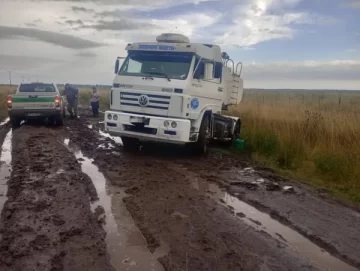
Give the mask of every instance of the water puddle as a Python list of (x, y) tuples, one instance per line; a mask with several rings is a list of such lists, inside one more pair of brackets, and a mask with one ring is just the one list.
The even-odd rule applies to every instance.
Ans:
[(8, 116), (4, 121), (0, 122), (0, 126), (2, 126), (6, 124), (10, 121), (10, 119)]
[(10, 130), (7, 134), (4, 140), (1, 151), (0, 164), (0, 215), (7, 198), (6, 196), (7, 192), (7, 183), (11, 175), (12, 147), (12, 130)]
[(116, 148), (113, 144), (109, 143), (104, 143), (100, 144), (97, 148), (97, 149), (101, 149), (108, 150), (114, 149)]
[(322, 270), (337, 270), (346, 271), (351, 270), (356, 271), (357, 269), (334, 257), (297, 232), (273, 219), (268, 214), (261, 212), (255, 208), (243, 202), (220, 189), (216, 184), (210, 183), (194, 176), (192, 183), (192, 186), (196, 189), (207, 194), (216, 201), (220, 201), (224, 205), (233, 210), (233, 211), (236, 216), (247, 224), (259, 231), (264, 231), (291, 249), (296, 253), (309, 260), (312, 265)]
[(102, 137), (106, 137), (111, 139), (116, 143), (122, 145), (123, 145), (121, 138), (122, 137), (113, 136), (109, 135), (109, 134), (104, 132), (100, 130), (99, 129), (99, 133)]
[(117, 187), (111, 187), (107, 182), (106, 178), (99, 170), (97, 166), (93, 164), (93, 160), (85, 156), (76, 146), (72, 146), (68, 138), (63, 141), (75, 155), (77, 159), (81, 162), (82, 171), (90, 177), (97, 191), (99, 200), (91, 205), (92, 212), (100, 206), (105, 210), (105, 223), (104, 228), (107, 234), (106, 239), (107, 247), (113, 267), (117, 270), (144, 271), (142, 270), (157, 271), (164, 270), (162, 266), (156, 259), (166, 254), (157, 250), (153, 255), (147, 248), (146, 240), (136, 226), (131, 216), (122, 200), (126, 195), (122, 189)]

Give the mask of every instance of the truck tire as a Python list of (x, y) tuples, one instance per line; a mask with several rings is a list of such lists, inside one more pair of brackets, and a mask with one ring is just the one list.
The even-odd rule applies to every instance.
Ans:
[(139, 140), (135, 138), (125, 137), (121, 137), (123, 143), (123, 147), (124, 151), (129, 152), (133, 152), (139, 150)]
[(232, 136), (231, 140), (225, 142), (225, 146), (230, 147), (233, 145), (235, 140), (239, 138), (240, 138), (241, 126), (241, 120), (239, 119), (236, 123), (235, 125), (234, 132)]
[(210, 141), (210, 117), (206, 115), (205, 115), (202, 120), (200, 127), (198, 139), (194, 146), (195, 154), (202, 155), (207, 155), (208, 151), (208, 145)]
[(11, 118), (11, 124), (13, 129), (18, 128), (20, 125), (21, 120), (17, 118)]

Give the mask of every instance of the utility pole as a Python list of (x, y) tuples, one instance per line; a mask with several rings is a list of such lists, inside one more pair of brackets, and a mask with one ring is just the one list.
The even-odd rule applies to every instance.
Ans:
[(10, 86), (12, 86), (11, 77), (11, 71), (9, 71), (9, 76)]

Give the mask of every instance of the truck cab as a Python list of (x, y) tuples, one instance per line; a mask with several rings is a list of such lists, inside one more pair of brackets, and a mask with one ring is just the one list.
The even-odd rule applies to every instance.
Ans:
[(222, 116), (222, 109), (231, 104), (237, 104), (242, 100), (243, 85), (238, 66), (227, 67), (232, 60), (225, 58), (227, 54), (222, 53), (218, 45), (191, 43), (187, 37), (179, 34), (166, 33), (158, 36), (156, 42), (140, 42), (127, 45), (128, 54), (120, 67), (120, 58), (116, 59), (114, 80), (110, 95), (110, 109), (105, 114), (105, 130), (111, 134), (121, 135), (125, 149), (136, 146), (141, 141), (157, 141), (178, 144), (184, 144), (191, 143), (202, 152), (206, 152), (206, 146), (210, 139), (230, 140), (234, 137), (236, 123), (240, 123), (237, 118)]

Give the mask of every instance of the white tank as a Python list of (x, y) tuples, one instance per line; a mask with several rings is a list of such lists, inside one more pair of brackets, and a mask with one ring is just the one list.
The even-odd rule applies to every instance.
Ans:
[(180, 34), (172, 33), (164, 33), (160, 35), (156, 38), (157, 43), (158, 42), (171, 43), (190, 43), (190, 42), (189, 38), (184, 35)]

